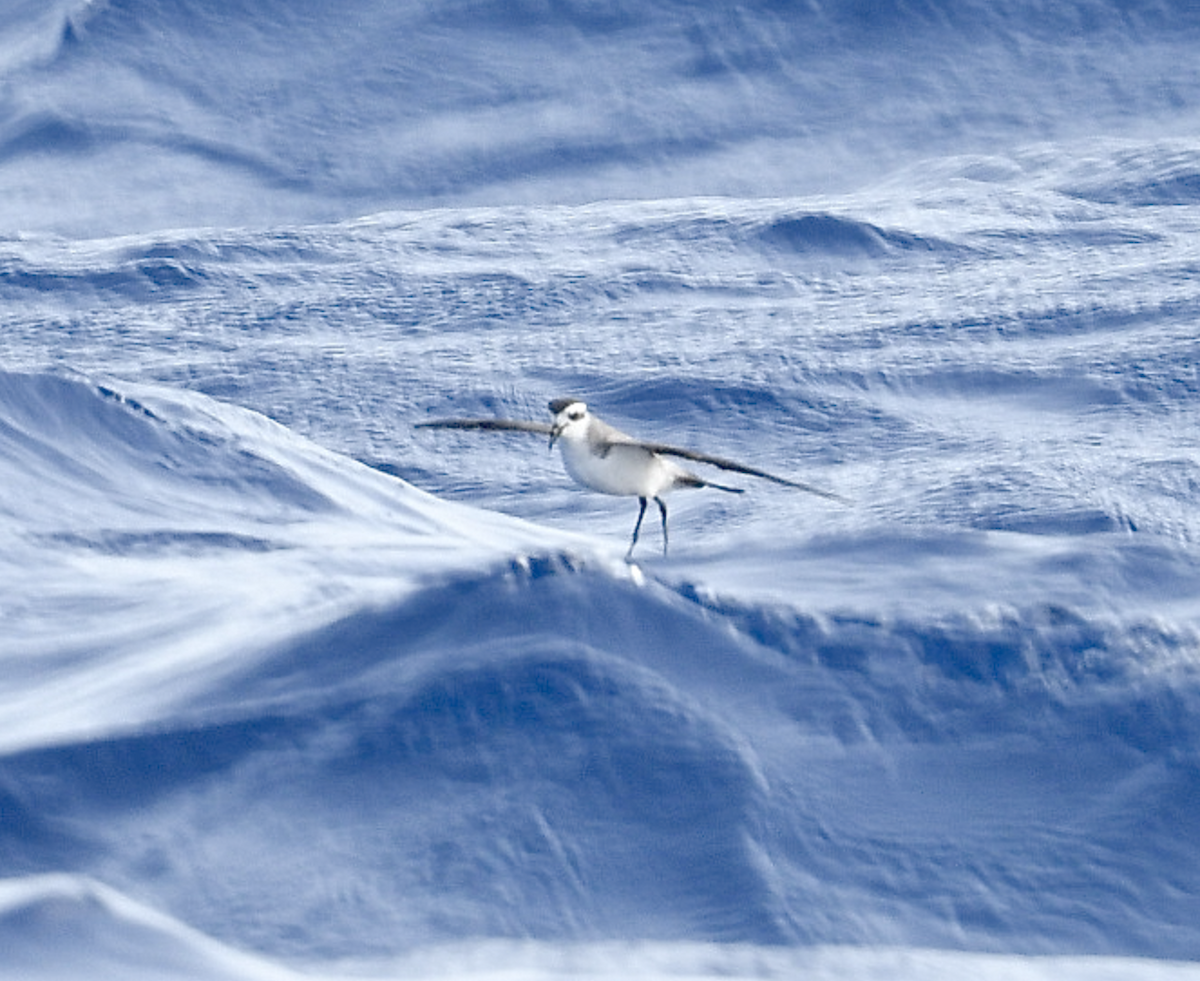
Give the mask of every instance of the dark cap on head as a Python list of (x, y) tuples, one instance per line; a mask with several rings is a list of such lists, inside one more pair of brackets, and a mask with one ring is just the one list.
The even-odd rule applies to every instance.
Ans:
[(557, 415), (571, 405), (581, 401), (580, 399), (573, 397), (563, 397), (552, 400), (549, 404), (549, 409), (552, 414)]

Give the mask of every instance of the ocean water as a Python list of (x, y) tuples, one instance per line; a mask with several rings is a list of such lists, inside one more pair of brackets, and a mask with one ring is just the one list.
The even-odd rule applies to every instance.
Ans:
[[(1186, 3), (390, 3), (13, 2), (0, 16), (0, 923), (0, 974), (9, 979), (596, 978), (1200, 978), (1200, 287), (1200, 80), (1193, 59), (1200, 18)], [(683, 491), (671, 497), (671, 555), (652, 520), (626, 563), (636, 503), (581, 490), (539, 436), (414, 428), (439, 416), (547, 419), (547, 401), (567, 393), (629, 433), (722, 455), (838, 493), (845, 505), (749, 477), (708, 473), (747, 492)]]

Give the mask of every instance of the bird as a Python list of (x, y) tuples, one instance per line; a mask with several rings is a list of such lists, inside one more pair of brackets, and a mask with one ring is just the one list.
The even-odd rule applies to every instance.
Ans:
[(469, 430), (517, 431), (549, 436), (549, 449), (560, 446), (566, 471), (580, 485), (603, 494), (638, 497), (639, 511), (625, 560), (631, 561), (649, 501), (653, 500), (660, 510), (664, 557), (669, 553), (668, 510), (662, 495), (679, 488), (711, 488), (738, 495), (745, 490), (700, 477), (668, 458), (674, 457), (762, 479), (848, 505), (848, 500), (834, 493), (717, 456), (667, 444), (637, 439), (611, 426), (589, 410), (585, 401), (574, 397), (560, 397), (549, 402), (552, 423), (494, 418), (451, 418), (430, 420), (416, 424), (416, 428), (435, 428)]

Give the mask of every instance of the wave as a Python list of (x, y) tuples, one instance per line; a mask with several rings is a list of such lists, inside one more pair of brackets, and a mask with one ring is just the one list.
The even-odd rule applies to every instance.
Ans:
[[(1103, 614), (1062, 602), (885, 608), (864, 595), (853, 608), (807, 602), (801, 569), (753, 553), (731, 563), (737, 571), (763, 560), (788, 602), (718, 590), (668, 567), (630, 568), (564, 536), (444, 503), (300, 439), (260, 416), (187, 393), (52, 375), (0, 375), (0, 455), (10, 547), (0, 567), (9, 616), (0, 794), (0, 876), (63, 874), (100, 881), (224, 942), (287, 958), (383, 957), (468, 936), (580, 941), (614, 937), (761, 944), (905, 944), (1188, 957), (1200, 955), (1199, 912), (1185, 884), (1200, 874), (1191, 844), (1200, 830), (1189, 803), (1200, 790), (1200, 639), (1193, 628), (1136, 612)], [(856, 548), (863, 563), (903, 561), (912, 576), (923, 574), (920, 554), (848, 528), (821, 573), (834, 578)], [(1000, 564), (987, 537), (957, 538), (963, 564)], [(44, 613), (53, 598), (74, 598), (70, 615)]]
[(188, 502), (215, 504), (222, 499), (246, 504), (257, 499), (265, 513), (306, 514), (334, 511), (334, 503), (281, 465), (251, 451), (232, 433), (204, 432), (167, 419), (142, 402), (115, 389), (70, 376), (0, 373), (0, 442), (9, 483), (7, 498), (31, 527), (37, 527), (65, 500), (93, 499), (97, 505), (93, 521), (106, 511), (111, 517), (122, 511), (141, 518), (132, 542), (157, 512), (170, 520), (189, 510)]
[[(227, 2), (202, 8), (175, 0), (117, 0), (63, 7), (34, 33), (57, 32), (53, 57), (11, 63), (9, 95), (0, 101), (0, 173), (38, 228), (59, 228), (113, 216), (172, 215), (154, 226), (232, 222), (235, 209), (304, 221), (437, 202), (571, 202), (620, 197), (789, 194), (855, 186), (921, 158), (1121, 131), (1161, 119), (1165, 132), (1180, 130), (1196, 80), (1182, 70), (1163, 77), (1198, 31), (1194, 12), (1183, 3), (1129, 6), (1112, 0), (1045, 7), (1027, 4), (743, 5), (731, 12), (721, 5), (550, 3), (360, 4), (352, 22), (317, 4)], [(35, 159), (51, 185), (61, 170), (82, 187), (73, 218), (29, 178)], [(839, 231), (840, 247), (877, 248), (878, 238)], [(1156, 193), (1188, 196), (1187, 180)]]
[(794, 212), (786, 203), (780, 202), (766, 215), (753, 213), (766, 211), (770, 205), (742, 209), (710, 202), (706, 208), (701, 204), (683, 217), (678, 214), (662, 217), (651, 214), (638, 215), (640, 220), (613, 231), (614, 241), (629, 248), (642, 249), (658, 244), (668, 247), (683, 244), (706, 249), (723, 249), (732, 252), (742, 248), (758, 248), (774, 254), (821, 255), (845, 259), (858, 256), (875, 258), (893, 253), (947, 253), (951, 255), (966, 252), (962, 245), (933, 236), (923, 235), (896, 228), (886, 228), (867, 221), (820, 211)]
[[(4, 939), (4, 969), (22, 978), (88, 977), (97, 979), (136, 978), (173, 978), (200, 981), (281, 981), (291, 975), (280, 967), (223, 946), (97, 882), (83, 877), (58, 874), (0, 882), (0, 938)], [(129, 962), (129, 951), (138, 951), (137, 964)]]
[(766, 245), (782, 250), (804, 254), (812, 252), (840, 257), (857, 256), (881, 256), (897, 251), (912, 252), (961, 251), (948, 243), (902, 231), (885, 229), (870, 223), (824, 214), (805, 214), (777, 218), (765, 225), (757, 234)]
[[(373, 608), (271, 646), (148, 732), (10, 754), (0, 764), (0, 782), (26, 819), (4, 831), (7, 873), (71, 869), (130, 890), (215, 935), (285, 956), (382, 955), (470, 934), (568, 939), (627, 936), (748, 942), (1002, 944), (1033, 952), (1081, 950), (1195, 956), (1194, 910), (1176, 887), (1195, 872), (1187, 843), (1198, 830), (1186, 804), (1200, 784), (1191, 749), (1200, 737), (1194, 635), (1150, 623), (1104, 624), (1060, 608), (894, 621), (808, 614), (716, 600), (693, 589), (623, 581), (565, 558), (548, 558), (434, 586), (397, 605)], [(1003, 877), (1009, 866), (1044, 869), (1043, 891)], [(296, 890), (296, 876), (313, 883), (354, 882), (350, 892)], [(226, 912), (233, 901), (253, 912), (250, 927), (231, 929)], [(843, 889), (885, 873), (871, 896)], [(1080, 894), (1082, 905), (1055, 908), (1065, 889)], [(197, 837), (205, 814), (220, 815), (220, 825)], [(1107, 890), (1113, 876), (1131, 884), (1124, 896)], [(978, 902), (1007, 914), (981, 917)], [(1167, 855), (1174, 874), (1157, 879)]]
[(24, 293), (53, 294), (57, 297), (85, 297), (104, 294), (136, 300), (192, 289), (205, 284), (207, 276), (201, 267), (191, 264), (181, 255), (150, 255), (132, 257), (115, 265), (103, 258), (91, 268), (83, 267), (67, 268), (57, 263), (44, 264), (15, 256), (0, 258), (0, 290), (11, 297)]
[[(489, 972), (515, 976), (574, 977), (584, 974), (602, 981), (639, 977), (648, 981), (666, 981), (683, 973), (694, 979), (792, 977), (824, 979), (889, 976), (914, 981), (969, 975), (1038, 981), (1090, 981), (1100, 975), (1135, 981), (1193, 981), (1195, 966), (1167, 961), (1085, 957), (1032, 958), (911, 948), (796, 948), (695, 943), (603, 942), (568, 944), (486, 940), (438, 946), (400, 958), (321, 965), (319, 976), (327, 981), (347, 981), (358, 977), (420, 979), (474, 976)], [(159, 979), (168, 976), (179, 981), (296, 981), (317, 976), (311, 967), (300, 972), (232, 950), (98, 882), (77, 876), (52, 875), (0, 882), (0, 934), (6, 942), (6, 965), (29, 981), (85, 976), (96, 979)], [(141, 962), (132, 965), (124, 953), (131, 949), (141, 952)]]
[(1143, 207), (1193, 205), (1200, 199), (1200, 154), (1191, 147), (1167, 141), (1150, 147), (1113, 147), (1101, 157), (1070, 168), (1059, 179), (1059, 185), (1065, 194), (1090, 202)]

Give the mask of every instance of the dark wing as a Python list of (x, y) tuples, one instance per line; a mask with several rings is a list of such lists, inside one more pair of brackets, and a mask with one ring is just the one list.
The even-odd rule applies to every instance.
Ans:
[(551, 424), (528, 421), (487, 418), (483, 419), (439, 419), (415, 424), (415, 428), (439, 428), (469, 430), (486, 430), (519, 431), (548, 435), (553, 431)]
[(785, 486), (800, 490), (847, 505), (851, 503), (847, 499), (836, 494), (807, 484), (782, 478), (761, 470), (727, 459), (665, 444), (650, 443), (634, 440), (633, 443), (656, 454), (672, 456), (713, 466), (725, 470), (757, 477)]

